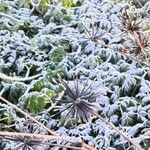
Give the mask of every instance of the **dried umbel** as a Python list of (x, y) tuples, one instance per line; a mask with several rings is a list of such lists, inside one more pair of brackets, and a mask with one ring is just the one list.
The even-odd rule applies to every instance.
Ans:
[(94, 111), (94, 106), (91, 102), (95, 100), (98, 95), (99, 94), (91, 91), (90, 90), (91, 86), (93, 83), (92, 81), (92, 83), (88, 85), (88, 79), (85, 85), (83, 85), (78, 81), (80, 80), (76, 79), (67, 83), (67, 82), (60, 78), (59, 77), (59, 82), (64, 86), (65, 90), (64, 96), (63, 94), (61, 101), (60, 99), (58, 102), (58, 104), (64, 107), (63, 108), (60, 112), (61, 113), (65, 111), (66, 116), (65, 114), (64, 120), (67, 121), (67, 119), (71, 118), (75, 119), (76, 122), (84, 122), (88, 120), (91, 115)]
[[(10, 133), (10, 136), (5, 136), (3, 137), (3, 141), (4, 143), (8, 143), (9, 142), (10, 147), (14, 149), (15, 150), (38, 150), (36, 149), (44, 150), (45, 148), (45, 144), (43, 147), (43, 139), (41, 138), (35, 138), (27, 136), (14, 136), (12, 137)], [(39, 128), (38, 128), (34, 130), (34, 128), (30, 128), (28, 127), (22, 126), (20, 132), (23, 133), (29, 133), (33, 132), (31, 133), (35, 134), (39, 133)]]
[(142, 20), (141, 20), (130, 11), (130, 10), (124, 9), (122, 12), (121, 16), (120, 14), (120, 20), (124, 31), (126, 32), (133, 33), (141, 30), (142, 29), (141, 24)]
[(59, 82), (65, 87), (65, 95), (63, 95), (62, 99), (57, 102), (65, 107), (61, 110), (61, 114), (63, 111), (67, 111), (66, 116), (63, 118), (66, 120), (71, 117), (71, 118), (75, 118), (76, 122), (80, 122), (87, 121), (91, 114), (92, 115), (99, 118), (102, 122), (106, 123), (109, 127), (113, 129), (118, 133), (124, 137), (127, 141), (134, 145), (137, 149), (138, 150), (142, 150), (142, 148), (140, 146), (133, 142), (131, 138), (129, 137), (116, 127), (110, 122), (109, 122), (98, 114), (95, 110), (93, 105), (90, 102), (89, 104), (89, 100), (94, 99), (98, 96), (98, 94), (93, 92), (90, 92), (90, 88), (92, 85), (92, 84), (94, 81), (90, 84), (87, 84), (88, 82), (84, 85), (81, 84), (78, 79), (75, 80), (70, 83), (66, 83), (63, 79), (59, 78)]
[(131, 39), (130, 40), (133, 46), (132, 45), (132, 49), (133, 53), (137, 55), (137, 54), (141, 54), (142, 50), (145, 52), (146, 52), (145, 47), (146, 49), (149, 45), (149, 37), (145, 36), (147, 35), (139, 34), (141, 35), (137, 37), (139, 37), (139, 43), (137, 40), (135, 41)]
[(128, 33), (130, 34), (129, 37), (130, 40), (132, 45), (133, 45), (130, 50), (130, 53), (134, 53), (137, 57), (137, 54), (142, 54), (148, 63), (147, 52), (145, 49), (148, 45), (148, 41), (146, 37), (143, 32), (141, 24), (142, 20), (139, 19), (135, 14), (131, 12), (131, 10), (124, 9), (122, 12), (122, 16), (121, 14), (120, 18), (123, 28), (124, 32), (128, 34)]
[(84, 37), (88, 42), (89, 40), (95, 43), (99, 43), (98, 42), (105, 33), (106, 32), (102, 32), (100, 29), (100, 22), (95, 22), (97, 23), (92, 24), (94, 25), (90, 24), (90, 27), (87, 29), (85, 26), (85, 32)]
[[(41, 148), (42, 148), (42, 143), (40, 139), (36, 139), (28, 137), (24, 137), (20, 136), (16, 137), (11, 137), (5, 136), (7, 137), (3, 137), (5, 138), (4, 142), (8, 142), (9, 140), (9, 142), (15, 150), (35, 150)], [(44, 150), (44, 148), (42, 149)]]

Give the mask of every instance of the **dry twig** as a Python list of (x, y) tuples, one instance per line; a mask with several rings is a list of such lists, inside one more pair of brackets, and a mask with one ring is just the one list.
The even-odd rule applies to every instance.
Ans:
[[(52, 134), (52, 136), (48, 135), (43, 135), (37, 134), (37, 135), (29, 133), (23, 133), (21, 134), (25, 136), (26, 135), (32, 137), (36, 136), (38, 138), (45, 138), (49, 139), (49, 138), (53, 139), (51, 138), (58, 140), (56, 139), (61, 139), (71, 143), (74, 144), (76, 144), (70, 140), (69, 140), (65, 138), (63, 138), (53, 131), (51, 130), (41, 123), (27, 113), (22, 110), (15, 105), (11, 103), (7, 100), (4, 98), (0, 96), (0, 100), (2, 101), (11, 107), (15, 109), (22, 114), (31, 120), (36, 123), (40, 126), (42, 127), (51, 134)], [(83, 142), (82, 144), (81, 142), (81, 147), (77, 149), (82, 150), (96, 150), (96, 149), (88, 145)], [(6, 136), (7, 135), (14, 135), (19, 136), (19, 133), (9, 132), (0, 132), (0, 135)]]

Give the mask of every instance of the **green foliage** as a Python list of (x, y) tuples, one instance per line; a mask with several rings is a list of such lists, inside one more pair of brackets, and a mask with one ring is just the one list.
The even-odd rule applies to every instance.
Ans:
[(54, 49), (50, 54), (50, 61), (55, 62), (60, 62), (62, 60), (66, 53), (64, 47), (62, 46), (59, 47)]
[(41, 93), (42, 93), (48, 97), (50, 99), (55, 96), (56, 96), (56, 95), (55, 91), (47, 88), (43, 88), (41, 91)]
[(53, 68), (51, 65), (51, 63), (49, 68), (48, 66), (47, 74), (47, 78), (48, 76), (49, 80), (53, 80), (51, 79), (57, 77), (58, 74), (62, 76), (64, 75), (66, 71), (66, 67), (62, 65), (59, 65)]
[(0, 103), (0, 131), (1, 129), (2, 128), (6, 125), (11, 125), (15, 120), (15, 112), (14, 114), (11, 107), (10, 109), (7, 105), (3, 104)]
[(1, 1), (0, 2), (0, 12), (6, 13), (8, 9), (8, 4), (4, 1), (5, 2)]
[(20, 3), (20, 7), (27, 8), (29, 9), (31, 7), (30, 0), (23, 0), (21, 4)]
[(46, 4), (48, 0), (39, 0), (39, 3), (43, 5), (47, 5)]
[(73, 6), (73, 0), (61, 0), (63, 6), (65, 7), (69, 7)]
[(36, 91), (40, 92), (43, 88), (45, 88), (49, 87), (49, 83), (46, 79), (43, 78), (33, 81), (32, 86), (33, 86), (32, 91)]
[(0, 116), (0, 122), (2, 122), (8, 125), (12, 124), (14, 120), (13, 116), (10, 114), (9, 116), (8, 114), (4, 116)]
[(27, 85), (23, 83), (18, 82), (14, 82), (11, 86), (10, 88), (9, 95), (9, 99), (15, 103), (16, 105), (17, 103), (19, 98), (24, 94), (27, 89)]
[[(138, 1), (120, 0), (7, 0), (2, 0), (0, 7), (1, 14), (0, 19), (0, 71), (5, 74), (3, 78), (0, 75), (0, 95), (20, 108), (24, 111), (30, 113), (42, 123), (56, 131), (59, 135), (73, 137), (78, 137), (98, 149), (107, 150), (116, 150), (133, 149), (121, 136), (114, 134), (114, 130), (109, 129), (107, 125), (91, 115), (90, 114), (91, 109), (98, 110), (98, 113), (111, 122), (119, 129), (123, 129), (131, 137), (143, 146), (143, 150), (150, 146), (139, 137), (145, 137), (149, 128), (150, 112), (150, 72), (149, 65), (150, 58), (149, 31), (149, 0), (142, 0), (140, 5)], [(36, 123), (32, 126), (29, 121), (13, 109), (4, 104), (0, 104), (0, 130), (20, 132), (25, 130), (32, 134), (34, 129), (39, 133), (43, 133)], [(32, 149), (40, 149), (44, 150), (49, 148), (42, 146), (38, 148), (30, 143), (33, 139), (23, 138), (17, 144), (13, 141), (8, 140), (7, 144), (3, 139), (2, 150), (16, 149), (27, 140)], [(145, 47), (142, 52), (133, 34), (137, 30), (137, 38), (143, 40), (141, 44)], [(58, 81), (58, 76), (63, 77), (62, 81)], [(124, 8), (130, 10), (122, 14)], [(60, 123), (64, 118), (67, 124)], [(58, 147), (50, 147), (51, 150), (56, 150)], [(143, 51), (146, 53), (147, 61), (143, 55)]]
[[(25, 108), (27, 108), (31, 113), (35, 114), (40, 112), (44, 110), (44, 109), (48, 102), (49, 104), (51, 97), (48, 97), (47, 95), (37, 92), (31, 92), (24, 97), (25, 98), (24, 102), (25, 100)], [(48, 96), (49, 95), (53, 95), (49, 93), (51, 92), (49, 92)]]
[(39, 4), (37, 8), (38, 10), (39, 11), (43, 14), (47, 12), (48, 7), (47, 6), (47, 0), (39, 0)]

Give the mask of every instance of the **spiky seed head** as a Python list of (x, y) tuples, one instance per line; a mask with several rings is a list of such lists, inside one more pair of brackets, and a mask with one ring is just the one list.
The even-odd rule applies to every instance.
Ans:
[(124, 9), (123, 8), (122, 14), (120, 16), (120, 20), (123, 27), (123, 29), (126, 33), (127, 32), (133, 33), (134, 31), (138, 31), (142, 29), (141, 24), (141, 19), (140, 21), (139, 17), (135, 16), (130, 10)]
[(73, 81), (68, 82), (68, 83), (64, 81), (64, 80), (60, 78), (59, 80), (65, 88), (65, 93), (62, 98), (58, 103), (61, 105), (65, 106), (64, 107), (60, 112), (61, 113), (65, 111), (66, 113), (64, 120), (66, 120), (69, 118), (74, 118), (76, 122), (84, 122), (88, 121), (88, 120), (92, 113), (93, 115), (94, 108), (93, 110), (94, 105), (91, 103), (89, 102), (95, 101), (95, 100), (98, 95), (99, 94), (95, 93), (92, 91), (90, 89), (93, 83), (92, 83), (89, 85), (87, 85), (88, 82), (84, 85), (80, 83), (78, 79), (77, 79)]

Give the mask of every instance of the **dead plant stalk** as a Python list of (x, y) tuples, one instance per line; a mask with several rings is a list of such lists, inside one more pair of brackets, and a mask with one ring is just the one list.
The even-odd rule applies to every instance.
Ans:
[[(51, 134), (53, 136), (47, 135), (39, 135), (41, 134), (35, 135), (37, 134), (24, 133), (24, 137), (25, 135), (29, 136), (34, 137), (34, 136), (42, 138), (47, 138), (60, 139), (64, 140), (70, 143), (74, 144), (76, 142), (71, 142), (73, 141), (66, 139), (68, 138), (63, 138), (53, 131), (51, 130), (47, 127), (38, 121), (27, 113), (22, 110), (15, 105), (10, 102), (1, 96), (0, 95), (0, 100), (7, 104), (9, 106), (13, 108), (25, 116), (31, 120), (36, 123)], [(80, 149), (78, 146), (76, 149), (74, 148), (71, 149), (77, 150), (78, 147), (78, 150), (96, 150), (96, 149), (83, 142), (82, 141)], [(0, 135), (19, 135), (19, 133), (12, 133), (12, 134), (9, 132), (0, 132)]]

